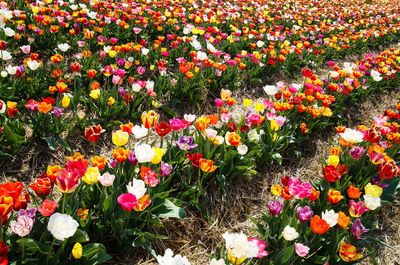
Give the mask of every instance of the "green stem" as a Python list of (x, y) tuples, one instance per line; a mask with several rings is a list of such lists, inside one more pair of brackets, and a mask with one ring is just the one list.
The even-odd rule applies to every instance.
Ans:
[(53, 246), (55, 241), (55, 240), (54, 236), (53, 238), (50, 249), (47, 255), (46, 260), (46, 265), (50, 264), (49, 263), (50, 256), (52, 253)]
[(62, 212), (64, 215), (65, 211), (65, 207), (66, 197), (66, 193), (63, 193), (63, 197), (62, 208)]

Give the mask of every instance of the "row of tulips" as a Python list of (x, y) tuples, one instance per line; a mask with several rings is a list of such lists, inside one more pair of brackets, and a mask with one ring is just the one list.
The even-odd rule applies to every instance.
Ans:
[[(339, 138), (336, 145), (332, 146), (328, 158), (323, 161), (321, 178), (311, 181), (304, 181), (296, 177), (284, 176), (279, 183), (273, 184), (270, 189), (272, 199), (266, 206), (267, 210), (261, 217), (253, 218), (256, 229), (257, 237), (249, 237), (242, 233), (227, 233), (223, 235), (225, 246), (217, 256), (211, 260), (210, 265), (271, 264), (355, 264), (369, 257), (377, 264), (377, 246), (387, 246), (373, 235), (377, 229), (382, 205), (392, 203), (400, 187), (400, 130), (400, 102), (395, 109), (389, 109), (374, 118), (370, 126), (360, 125), (353, 129), (340, 126), (336, 128)], [(164, 256), (157, 256), (158, 263), (164, 265), (191, 265), (190, 261), (185, 257), (173, 254), (172, 250), (166, 249)]]
[(240, 1), (189, 1), (162, 1), (97, 1), (30, 1), (0, 1), (0, 76), (1, 80), (0, 99), (9, 103), (8, 112), (10, 116), (18, 115), (17, 110), (26, 106), (31, 112), (23, 111), (24, 120), (2, 121), (2, 126), (11, 142), (17, 145), (24, 142), (24, 124), (33, 127), (34, 135), (46, 139), (50, 146), (58, 144), (66, 145), (59, 135), (70, 130), (78, 123), (77, 119), (88, 113), (87, 122), (93, 124), (100, 123), (105, 127), (112, 127), (114, 120), (130, 119), (137, 113), (139, 106), (142, 110), (158, 106), (164, 111), (170, 113), (169, 105), (176, 105), (183, 99), (197, 105), (208, 89), (215, 92), (221, 88), (238, 88), (250, 83), (263, 83), (272, 73), (282, 69), (292, 74), (305, 65), (313, 66), (315, 62), (321, 62), (344, 53), (351, 53), (397, 40), (400, 25), (398, 5), (391, 1), (375, 1), (369, 4), (359, 0), (353, 0), (346, 3), (339, 1), (331, 1), (322, 5), (316, 1)]
[[(400, 162), (400, 133), (399, 129), (400, 111), (400, 102), (395, 109), (389, 109), (374, 118), (370, 126), (360, 125), (353, 129), (340, 126), (336, 128), (339, 138), (336, 145), (332, 146), (329, 157), (323, 161), (321, 178), (310, 182), (289, 176), (283, 177), (279, 183), (272, 185), (270, 189), (273, 199), (268, 203), (266, 212), (260, 218), (254, 218), (258, 239), (249, 238), (242, 233), (226, 233), (224, 237), (226, 244), (225, 250), (221, 252), (220, 260), (213, 259), (212, 264), (336, 264), (357, 263), (370, 256), (376, 263), (377, 245), (385, 246), (374, 234), (378, 228), (379, 217), (382, 205), (387, 204), (394, 200), (399, 187)], [(175, 256), (177, 264), (191, 264), (186, 260)]]
[[(287, 85), (282, 83), (264, 88), (268, 98), (261, 101), (243, 100), (243, 104), (237, 104), (230, 90), (222, 90), (221, 97), (215, 100), (218, 110), (216, 114), (197, 116), (189, 114), (163, 122), (155, 111), (142, 112), (140, 124), (124, 123), (113, 131), (111, 141), (115, 147), (110, 154), (84, 156), (77, 152), (67, 158), (64, 165), (49, 165), (43, 174), (33, 179), (27, 187), (20, 182), (8, 182), (1, 185), (2, 236), (4, 249), (9, 248), (9, 254), (2, 257), (21, 262), (34, 264), (41, 260), (48, 264), (79, 262), (85, 264), (99, 263), (110, 258), (105, 249), (114, 254), (128, 246), (143, 247), (156, 256), (151, 246), (151, 240), (165, 238), (151, 230), (160, 225), (163, 218), (182, 218), (186, 215), (182, 207), (187, 205), (204, 211), (200, 198), (206, 197), (208, 191), (219, 189), (223, 195), (226, 191), (226, 186), (241, 177), (256, 174), (256, 164), (282, 160), (282, 152), (298, 138), (320, 128), (338, 114), (348, 96), (362, 95), (372, 90), (396, 84), (396, 74), (399, 51), (392, 49), (376, 55), (369, 55), (354, 65), (346, 64), (342, 67), (330, 61), (331, 72), (327, 80), (321, 80), (309, 69), (303, 69), (304, 85)], [(329, 165), (324, 170), (331, 181), (345, 176), (349, 169), (338, 164), (347, 152), (337, 150), (337, 155), (329, 160)], [(322, 194), (322, 189), (296, 179), (290, 179), (302, 195), (307, 194), (318, 202), (318, 192)], [(104, 131), (100, 125), (93, 125), (85, 129), (85, 137), (95, 144), (103, 138)], [(353, 138), (362, 134), (358, 131), (344, 130), (341, 137), (350, 143), (356, 143)], [(388, 127), (394, 132), (384, 134), (398, 140), (398, 133), (395, 125)], [(39, 104), (49, 104), (44, 98), (44, 103), (30, 101), (38, 106), (34, 113), (39, 114)], [(267, 240), (269, 246), (286, 242)], [(293, 220), (288, 229), (293, 232), (295, 225)], [(344, 194), (339, 185), (334, 192)], [(372, 137), (373, 131), (361, 129)], [(261, 240), (254, 240), (255, 245), (263, 244)], [(10, 113), (10, 103), (4, 111)], [(281, 194), (285, 194), (285, 187), (281, 187)], [(289, 189), (288, 179), (284, 185)], [(393, 148), (388, 142), (387, 147)], [(390, 156), (381, 155), (386, 159)]]
[[(355, 63), (344, 63), (340, 65), (332, 61), (326, 62), (330, 71), (328, 77), (320, 77), (307, 68), (303, 69), (302, 74), (305, 80), (303, 84), (287, 84), (280, 82), (274, 85), (267, 85), (263, 88), (267, 96), (264, 100), (252, 101), (245, 98), (240, 108), (232, 97), (232, 93), (225, 89), (215, 101), (218, 111), (212, 122), (220, 122), (229, 125), (221, 129), (224, 135), (227, 128), (233, 132), (238, 128), (243, 139), (249, 130), (251, 135), (260, 134), (261, 129), (265, 132), (261, 138), (265, 144), (261, 146), (263, 155), (265, 159), (281, 161), (280, 153), (290, 142), (293, 146), (298, 142), (302, 142), (306, 136), (315, 129), (325, 127), (326, 123), (342, 114), (345, 106), (355, 98), (363, 96), (374, 91), (396, 87), (398, 82), (399, 63), (400, 53), (398, 49), (389, 49), (377, 54), (368, 54)], [(0, 152), (4, 155), (11, 152), (26, 141), (24, 127), (30, 126), (33, 132), (33, 136), (46, 140), (51, 148), (55, 148), (59, 145), (70, 148), (64, 137), (72, 132), (74, 128), (91, 131), (96, 129), (101, 133), (103, 127), (107, 127), (101, 117), (80, 105), (68, 93), (54, 97), (44, 97), (39, 100), (29, 99), (21, 109), (16, 101), (0, 101), (0, 140), (3, 144), (0, 148)], [(119, 117), (118, 112), (113, 112), (114, 106), (118, 104), (117, 96), (113, 97), (100, 93), (98, 89), (92, 89), (91, 105), (102, 104), (106, 113), (113, 113), (112, 123), (122, 124), (123, 117)], [(127, 111), (127, 106), (120, 105), (117, 109)], [(277, 141), (272, 141), (273, 137), (277, 137)], [(92, 138), (88, 140), (95, 142)]]

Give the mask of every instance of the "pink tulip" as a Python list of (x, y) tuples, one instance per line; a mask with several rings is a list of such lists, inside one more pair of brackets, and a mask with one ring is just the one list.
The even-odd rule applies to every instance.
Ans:
[(254, 238), (250, 237), (249, 239), (248, 237), (248, 242), (249, 242), (257, 246), (259, 250), (258, 253), (257, 258), (262, 258), (267, 256), (268, 254), (269, 253), (265, 250), (267, 246), (266, 242), (260, 239), (256, 238)]
[(25, 54), (30, 54), (31, 50), (31, 46), (29, 45), (25, 45), (20, 47), (21, 51)]
[(10, 225), (13, 232), (21, 237), (23, 237), (29, 234), (30, 233), (33, 226), (34, 221), (33, 219), (28, 217), (29, 216), (19, 216), (16, 221), (11, 221)]
[(300, 243), (295, 243), (295, 251), (297, 255), (301, 257), (306, 257), (304, 256), (308, 255), (310, 248)]
[(133, 208), (138, 205), (138, 202), (136, 196), (130, 193), (124, 193), (126, 194), (121, 194), (117, 199), (118, 204), (121, 206), (124, 211), (132, 211)]
[(113, 175), (108, 172), (104, 173), (104, 174), (99, 176), (98, 179), (100, 183), (104, 186), (109, 187), (107, 186), (112, 186), (115, 179), (115, 175)]
[(133, 30), (135, 34), (139, 34), (142, 30), (141, 28), (134, 27)]
[(309, 197), (312, 191), (312, 186), (311, 184), (307, 182), (303, 182), (303, 183), (297, 178), (291, 177), (289, 180), (288, 187), (289, 185), (289, 193), (293, 196), (298, 199), (303, 199)]
[(146, 71), (146, 68), (141, 66), (139, 66), (137, 70), (138, 74), (140, 75), (144, 75)]

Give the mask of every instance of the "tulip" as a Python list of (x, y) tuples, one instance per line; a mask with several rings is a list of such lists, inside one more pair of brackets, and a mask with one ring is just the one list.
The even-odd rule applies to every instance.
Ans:
[(77, 172), (75, 171), (71, 172), (63, 169), (57, 172), (56, 184), (60, 192), (67, 193), (72, 193), (75, 189), (79, 183), (79, 176)]
[(282, 237), (283, 236), (285, 240), (290, 241), (292, 241), (298, 238), (299, 234), (296, 230), (296, 229), (288, 225), (283, 229), (282, 233)]
[(214, 165), (214, 161), (202, 158), (201, 158), (199, 162), (200, 163), (200, 167), (203, 172), (209, 173), (213, 172), (218, 168)]
[(111, 186), (112, 186), (115, 179), (115, 175), (110, 174), (109, 172), (105, 172), (104, 174), (98, 176), (98, 180), (102, 185), (106, 187)]
[(359, 217), (364, 213), (368, 211), (368, 209), (365, 204), (365, 203), (361, 201), (355, 202), (354, 200), (350, 200), (349, 205), (349, 212), (352, 217)]
[(173, 168), (173, 166), (167, 163), (165, 163), (162, 161), (161, 160), (160, 173), (163, 177), (167, 176), (172, 172)]
[(358, 240), (362, 239), (361, 236), (363, 234), (370, 230), (368, 229), (366, 229), (362, 224), (360, 219), (356, 219), (353, 224), (350, 231)]
[(58, 204), (56, 201), (48, 200), (50, 199), (45, 199), (40, 207), (38, 207), (38, 211), (43, 215), (41, 216), (47, 217), (51, 216), (54, 213), (58, 206)]
[(79, 225), (77, 221), (72, 218), (72, 217), (66, 214), (54, 213), (50, 218), (48, 223), (47, 228), (52, 235), (57, 239), (61, 241), (63, 241), (68, 238), (72, 237), (75, 233)]
[(181, 136), (178, 141), (175, 142), (179, 148), (179, 149), (187, 151), (198, 147), (198, 145), (194, 143), (194, 138), (191, 136)]
[(344, 241), (342, 241), (339, 245), (339, 255), (342, 260), (346, 262), (353, 262), (358, 260), (362, 258), (363, 256), (362, 254), (358, 253), (356, 248), (355, 246)]
[(88, 185), (92, 185), (98, 182), (98, 178), (100, 175), (99, 169), (96, 167), (89, 167), (86, 172), (84, 176), (82, 177), (82, 181), (88, 184)]
[(146, 163), (152, 161), (155, 155), (155, 152), (150, 145), (146, 144), (139, 144), (134, 147), (134, 151), (136, 158), (137, 159), (139, 163)]
[(26, 216), (18, 216), (16, 221), (11, 221), (10, 224), (11, 229), (13, 232), (14, 233), (21, 237), (25, 237), (26, 236), (31, 232), (33, 225), (34, 221), (33, 219)]
[(121, 194), (117, 199), (118, 204), (119, 204), (124, 211), (132, 211), (133, 208), (138, 204), (136, 196), (130, 193), (124, 193), (126, 194)]
[(315, 216), (311, 218), (310, 227), (313, 232), (313, 233), (321, 235), (325, 234), (328, 230), (329, 230), (330, 226), (326, 221), (320, 218), (320, 216), (316, 215)]
[(8, 214), (11, 212), (13, 205), (13, 199), (12, 197), (0, 196), (0, 212), (1, 224), (3, 224), (3, 225), (7, 222), (8, 218)]
[(120, 130), (117, 131), (112, 133), (112, 141), (115, 145), (119, 147), (127, 144), (129, 140), (129, 134), (127, 132)]
[(93, 142), (97, 142), (100, 138), (101, 133), (102, 133), (106, 130), (102, 129), (101, 125), (93, 125), (90, 127), (85, 129), (85, 136), (89, 141)]
[(153, 148), (154, 152), (154, 156), (151, 161), (152, 164), (156, 165), (160, 163), (162, 159), (163, 155), (167, 152), (164, 149), (160, 148)]
[(78, 242), (79, 243), (75, 243), (71, 252), (73, 257), (75, 258), (73, 259), (80, 259), (82, 257), (83, 249), (82, 245)]
[(52, 185), (51, 181), (49, 177), (44, 177), (46, 178), (38, 178), (32, 183), (28, 186), (35, 192), (35, 194), (40, 197), (45, 197), (49, 195), (52, 189)]
[(272, 216), (276, 216), (280, 214), (282, 212), (284, 205), (283, 203), (277, 200), (269, 202), (267, 206), (268, 206), (269, 212)]
[(309, 252), (310, 248), (300, 243), (295, 243), (295, 251), (298, 256), (303, 257), (307, 256)]
[(150, 205), (152, 201), (149, 195), (146, 194), (139, 199), (137, 204), (134, 208), (135, 211), (143, 211)]
[(141, 118), (143, 124), (145, 128), (149, 129), (155, 127), (158, 123), (159, 116), (155, 111), (151, 110), (147, 112), (146, 111), (142, 113)]
[(257, 238), (249, 237), (248, 240), (248, 242), (255, 245), (258, 249), (258, 256), (257, 254), (256, 258), (262, 258), (267, 256), (268, 254), (269, 253), (265, 250), (267, 246), (267, 245), (265, 241)]
[(338, 214), (338, 220), (337, 222), (338, 226), (342, 228), (343, 229), (347, 229), (348, 224), (349, 226), (350, 221), (350, 217), (346, 215), (346, 214), (341, 211), (339, 211)]

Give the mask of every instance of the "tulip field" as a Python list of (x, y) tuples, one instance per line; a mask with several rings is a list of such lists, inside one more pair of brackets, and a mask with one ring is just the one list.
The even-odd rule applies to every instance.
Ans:
[(0, 265), (107, 264), (213, 265), (400, 264), (400, 210), (399, 206), (400, 174), (400, 0), (351, 0), (345, 1), (285, 0), (22, 0), (8, 1), (0, 0)]

